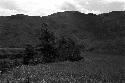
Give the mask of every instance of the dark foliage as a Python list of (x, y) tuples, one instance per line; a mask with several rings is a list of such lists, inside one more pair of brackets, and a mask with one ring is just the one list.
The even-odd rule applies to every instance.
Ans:
[(0, 59), (4, 59), (9, 57), (9, 55), (7, 54), (1, 54), (0, 57)]
[(0, 61), (0, 68), (1, 74), (10, 70), (10, 67), (11, 69), (14, 65), (15, 64), (11, 61), (7, 60), (2, 60), (4, 61)]
[(27, 44), (25, 48), (24, 54), (25, 52), (25, 54), (23, 58), (23, 64), (28, 65), (31, 59), (32, 60), (34, 58), (35, 52), (34, 47), (31, 46), (33, 45)]
[(66, 60), (73, 61), (77, 61), (82, 59), (81, 55), (80, 57), (81, 51), (80, 46), (74, 42), (71, 38), (61, 37), (58, 41), (58, 49), (59, 55), (59, 59), (65, 61)]
[(41, 34), (39, 40), (40, 38), (41, 44), (37, 46), (37, 51), (40, 51), (40, 57), (42, 57), (42, 62), (49, 63), (49, 62), (64, 61), (68, 60), (71, 61), (77, 61), (82, 59), (82, 57), (80, 55), (81, 51), (80, 50), (80, 46), (75, 43), (72, 39), (67, 37), (68, 38), (64, 37), (61, 37), (57, 39), (52, 32), (51, 32), (46, 28), (48, 28), (47, 24), (43, 24), (44, 30), (42, 27), (41, 32)]
[(57, 52), (56, 54), (57, 50), (55, 47), (56, 43), (56, 42), (54, 34), (47, 29), (47, 26), (44, 22), (43, 27), (41, 30), (41, 33), (40, 38), (39, 38), (41, 42), (40, 45), (38, 45), (36, 50), (40, 52), (38, 56), (40, 57), (38, 58), (42, 57), (42, 62), (49, 63), (49, 62), (53, 62), (56, 60), (53, 60), (57, 58)]
[[(41, 30), (41, 33), (39, 38), (40, 42), (40, 44), (35, 46), (35, 47), (30, 44), (26, 44), (25, 47), (25, 49), (23, 53), (21, 54), (9, 55), (7, 55), (11, 57), (8, 57), (9, 60), (1, 62), (0, 70), (3, 71), (5, 71), (16, 66), (18, 66), (22, 64), (27, 65), (35, 65), (41, 63), (49, 63), (63, 61), (72, 61), (72, 62), (81, 60), (82, 59), (84, 58), (80, 56), (81, 52), (80, 47), (80, 45), (76, 44), (72, 39), (68, 37), (64, 37), (56, 38), (53, 33), (48, 30), (47, 25), (44, 24), (44, 26)], [(21, 63), (20, 61), (21, 59), (22, 61)], [(19, 59), (19, 62), (18, 60)]]

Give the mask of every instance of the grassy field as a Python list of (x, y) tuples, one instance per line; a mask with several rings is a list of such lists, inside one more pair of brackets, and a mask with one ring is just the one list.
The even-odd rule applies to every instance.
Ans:
[(84, 53), (83, 55), (85, 58), (85, 60), (82, 60), (78, 62), (67, 62), (69, 61), (55, 63), (47, 64), (40, 64), (33, 66), (27, 66), (23, 65), (12, 69), (11, 71), (1, 75), (0, 78), (0, 83), (125, 83), (125, 63), (124, 65), (125, 58), (124, 56), (120, 56), (114, 55), (90, 53)]

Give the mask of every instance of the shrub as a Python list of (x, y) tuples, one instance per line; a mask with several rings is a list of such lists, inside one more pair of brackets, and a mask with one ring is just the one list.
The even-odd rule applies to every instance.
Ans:
[(81, 51), (80, 46), (74, 42), (71, 38), (61, 37), (58, 41), (58, 45), (59, 59), (62, 61), (68, 60), (71, 61), (77, 61), (82, 59), (81, 55), (80, 57)]

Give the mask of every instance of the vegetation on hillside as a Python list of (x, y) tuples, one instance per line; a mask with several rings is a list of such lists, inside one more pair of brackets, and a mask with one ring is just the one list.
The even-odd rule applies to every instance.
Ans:
[(69, 60), (67, 61), (78, 61), (84, 58), (80, 56), (82, 55), (80, 55), (81, 53), (80, 45), (76, 44), (71, 38), (64, 38), (66, 37), (57, 38), (53, 35), (55, 34), (51, 32), (46, 28), (48, 28), (47, 24), (44, 23), (43, 26), (45, 26), (41, 29), (41, 33), (39, 38), (40, 42), (40, 44), (35, 46), (34, 48), (30, 45), (29, 44), (25, 51), (26, 55), (26, 57), (24, 57), (24, 63), (27, 64), (28, 64), (28, 61), (32, 60), (32, 63), (49, 63), (54, 62), (65, 61)]
[[(8, 58), (4, 58), (2, 63), (2, 60), (1, 63), (1, 69), (0, 69), (1, 71), (5, 70), (5, 71), (14, 67), (21, 65), (36, 65), (38, 64), (58, 62), (65, 61), (72, 61), (72, 62), (81, 60), (82, 59), (84, 58), (80, 56), (81, 52), (80, 45), (76, 44), (71, 38), (60, 37), (62, 38), (56, 38), (52, 32), (48, 30), (48, 28), (47, 24), (44, 23), (42, 28), (41, 29), (41, 33), (39, 39), (40, 43), (38, 45), (34, 46), (30, 44), (26, 44), (25, 47), (25, 49), (23, 53), (22, 54), (12, 55), (8, 55), (9, 56)], [(8, 64), (8, 62), (4, 59), (10, 59)], [(16, 59), (20, 59), (21, 60), (20, 62)], [(3, 55), (6, 56), (7, 56), (7, 55)], [(3, 65), (4, 63), (4, 67)]]
[[(65, 36), (73, 38), (74, 40), (78, 42), (85, 41), (84, 43), (87, 43), (89, 49), (93, 48), (96, 50), (97, 50), (95, 44), (95, 43), (100, 44), (98, 43), (107, 44), (110, 40), (110, 44), (111, 44), (115, 41), (119, 42), (117, 39), (121, 40), (120, 42), (125, 41), (124, 38), (125, 37), (124, 18), (125, 18), (124, 11), (114, 11), (109, 13), (97, 15), (91, 14), (86, 14), (75, 11), (65, 11), (67, 12), (62, 12), (54, 14), (47, 16), (40, 17), (38, 16), (34, 17), (21, 14), (20, 15), (16, 15), (5, 17), (1, 17), (0, 22), (0, 31), (1, 29), (0, 38), (0, 43), (1, 47), (25, 47), (25, 43), (26, 45), (28, 43), (33, 45), (34, 47), (37, 43), (38, 44), (39, 39), (38, 39), (40, 32), (41, 27), (41, 23), (47, 23), (49, 27), (48, 30), (52, 32), (54, 32), (55, 35), (59, 37), (60, 36), (65, 35)], [(103, 47), (100, 45), (99, 50), (102, 48), (106, 48), (106, 46), (104, 44)], [(119, 50), (120, 50), (118, 45), (118, 48), (115, 44), (115, 48)], [(106, 53), (110, 52), (110, 50), (113, 52), (114, 49), (111, 49)], [(125, 43), (121, 44), (124, 45), (125, 45)], [(104, 51), (102, 50), (101, 50), (102, 52)], [(113, 45), (108, 45), (111, 46)]]
[[(18, 81), (21, 79), (22, 82), (26, 81), (26, 83), (29, 83), (30, 81), (39, 80), (42, 82), (46, 82), (42, 76), (44, 76), (47, 82), (49, 78), (50, 82), (59, 82), (82, 83), (83, 81), (86, 83), (121, 83), (125, 81), (124, 70), (124, 56), (120, 56), (121, 54), (124, 55), (125, 49), (125, 38), (124, 30), (125, 32), (124, 24), (124, 20), (122, 15), (120, 13), (120, 16), (116, 13), (105, 14), (96, 16), (97, 15), (90, 14), (86, 15), (79, 12), (65, 12), (54, 15), (51, 15), (47, 17), (42, 17), (42, 20), (40, 17), (36, 18), (32, 17), (32, 19), (22, 15), (12, 16), (12, 18), (3, 18), (6, 20), (0, 20), (0, 27), (2, 32), (0, 34), (0, 42), (2, 46), (11, 47), (23, 47), (26, 49), (21, 53), (0, 55), (0, 82), (5, 79), (1, 79), (2, 77), (8, 80), (13, 80)], [(110, 51), (113, 55), (117, 53), (119, 56), (105, 55), (103, 57), (103, 52), (109, 53)], [(78, 73), (83, 74), (78, 78), (73, 77), (73, 73)], [(81, 54), (81, 51), (84, 52), (84, 50), (88, 51), (89, 53), (87, 55)], [(102, 54), (94, 55), (93, 51), (95, 52), (101, 51)], [(67, 72), (71, 72), (70, 76), (66, 76)], [(85, 68), (88, 72), (82, 72)], [(96, 72), (90, 74), (91, 70)], [(42, 28), (40, 24), (45, 21), (42, 26)], [(89, 54), (91, 51), (92, 55)], [(17, 41), (19, 37), (19, 42)], [(57, 76), (62, 76), (61, 78)], [(63, 65), (60, 63), (63, 62)], [(54, 74), (50, 73), (54, 72)], [(32, 20), (35, 19), (35, 21)]]

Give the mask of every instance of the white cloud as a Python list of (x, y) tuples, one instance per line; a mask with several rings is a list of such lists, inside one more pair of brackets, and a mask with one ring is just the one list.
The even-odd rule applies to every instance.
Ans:
[(18, 10), (19, 11), (20, 10), (17, 5), (15, 1), (9, 0), (1, 0), (0, 3), (0, 8), (12, 10)]
[(13, 15), (18, 13), (22, 13), (15, 10), (5, 9), (0, 8), (0, 16), (8, 16)]
[(45, 15), (60, 11), (60, 8), (57, 7), (60, 5), (65, 1), (67, 0), (19, 0), (21, 1), (13, 0), (17, 2), (19, 8), (25, 10), (28, 14), (33, 15), (40, 15), (42, 12), (42, 15)]
[(1, 2), (0, 1), (0, 6), (1, 10), (0, 11), (1, 15), (11, 14), (22, 13), (30, 15), (39, 15), (41, 16), (51, 14), (56, 12), (75, 10), (87, 13), (89, 12), (94, 13), (106, 12), (116, 10), (123, 10), (125, 8), (124, 5), (125, 0), (0, 0)]
[(88, 10), (89, 11), (103, 12), (106, 13), (107, 12), (116, 11), (120, 11), (124, 10), (124, 4), (125, 6), (124, 2), (123, 2), (120, 0), (119, 1), (111, 0), (112, 1), (108, 0), (111, 2), (109, 2), (106, 0), (80, 0), (76, 2), (77, 4), (81, 5), (81, 8), (84, 8)]
[(104, 2), (125, 2), (125, 0), (101, 0)]

